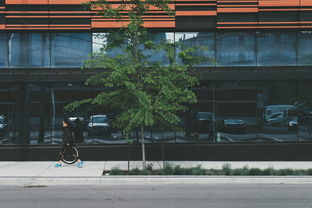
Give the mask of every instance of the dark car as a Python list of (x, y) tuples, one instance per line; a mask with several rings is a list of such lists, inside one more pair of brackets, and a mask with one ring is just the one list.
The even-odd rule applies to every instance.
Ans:
[(88, 129), (88, 136), (111, 136), (111, 128), (109, 120), (107, 116), (108, 115), (94, 115), (90, 116), (87, 129)]
[(0, 136), (5, 136), (7, 132), (7, 124), (6, 124), (4, 116), (0, 116)]
[(245, 133), (246, 129), (245, 123), (244, 120), (240, 119), (224, 119), (223, 122), (223, 129), (226, 131), (236, 132)]
[(198, 133), (210, 132), (210, 130), (212, 126), (214, 117), (214, 113), (208, 112), (197, 112), (195, 116), (195, 124), (196, 128), (195, 128)]

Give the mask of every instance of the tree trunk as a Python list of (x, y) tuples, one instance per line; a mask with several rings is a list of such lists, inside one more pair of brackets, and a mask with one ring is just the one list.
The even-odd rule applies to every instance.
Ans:
[(146, 165), (145, 152), (145, 148), (144, 133), (144, 127), (145, 126), (141, 125), (141, 135), (142, 149), (142, 155), (143, 169), (144, 170), (146, 169)]

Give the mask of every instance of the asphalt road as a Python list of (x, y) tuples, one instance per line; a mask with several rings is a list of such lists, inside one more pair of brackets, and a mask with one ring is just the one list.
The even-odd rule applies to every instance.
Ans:
[(149, 208), (207, 208), (226, 208), (224, 207), (239, 208), (305, 208), (312, 207), (312, 185), (302, 185), (278, 184), (274, 185), (256, 184), (210, 184), (206, 185), (202, 184), (173, 184), (169, 185), (116, 185), (110, 186), (106, 185), (88, 186), (60, 186), (34, 187), (0, 186), (0, 208), (50, 208), (54, 207), (63, 208), (97, 208), (101, 207), (110, 208), (140, 208), (144, 207)]

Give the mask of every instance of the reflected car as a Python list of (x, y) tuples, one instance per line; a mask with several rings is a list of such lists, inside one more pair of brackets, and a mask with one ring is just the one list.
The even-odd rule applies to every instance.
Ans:
[(229, 131), (234, 132), (245, 133), (246, 131), (246, 126), (244, 120), (240, 119), (224, 119), (223, 122), (223, 127), (224, 131)]
[(288, 129), (291, 130), (297, 130), (298, 128), (298, 118), (296, 117), (291, 117), (288, 122)]
[(213, 118), (214, 118), (214, 113), (208, 112), (197, 112), (195, 116), (196, 125), (196, 129), (198, 133), (209, 132), (211, 131)]
[(0, 116), (0, 136), (5, 136), (7, 132), (7, 125), (5, 121), (5, 117), (4, 116)]
[(88, 136), (111, 136), (111, 127), (107, 115), (94, 115), (90, 116), (87, 128), (88, 132)]
[(78, 118), (79, 118), (80, 123), (82, 127), (82, 130), (86, 130), (87, 126), (87, 124), (84, 118), (83, 117), (69, 117), (69, 121), (70, 120), (72, 126), (75, 127), (75, 123), (77, 119)]
[(266, 118), (266, 121), (267, 125), (274, 125), (272, 126), (276, 125), (274, 126), (285, 124), (284, 113), (282, 112), (278, 112), (280, 113), (275, 113), (270, 115), (270, 116)]

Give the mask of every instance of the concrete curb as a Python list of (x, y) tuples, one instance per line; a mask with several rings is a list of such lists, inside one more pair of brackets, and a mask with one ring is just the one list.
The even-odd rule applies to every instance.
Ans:
[(116, 185), (157, 185), (180, 184), (312, 184), (312, 176), (233, 176), (166, 176), (103, 176), (99, 177), (0, 177), (0, 184), (3, 185), (26, 186), (40, 186), (63, 185), (105, 185), (109, 186)]

